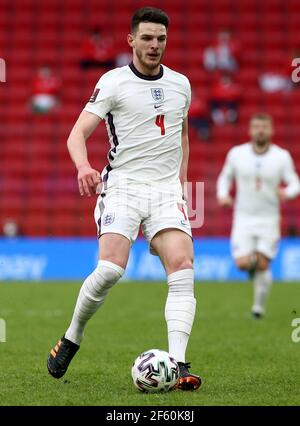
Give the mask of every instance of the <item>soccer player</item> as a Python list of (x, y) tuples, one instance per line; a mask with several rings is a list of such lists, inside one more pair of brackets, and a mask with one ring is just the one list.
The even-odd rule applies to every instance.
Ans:
[[(166, 45), (169, 20), (167, 15), (159, 9), (147, 7), (136, 11), (132, 18), (128, 42), (133, 52), (132, 64), (106, 72), (100, 79), (90, 100), (80, 115), (69, 136), (68, 147), (70, 155), (78, 171), (79, 194), (90, 196), (96, 192), (96, 188), (101, 184), (101, 191), (95, 209), (95, 219), (98, 227), (99, 247), (99, 261), (97, 267), (84, 281), (79, 294), (70, 326), (48, 356), (48, 372), (55, 378), (63, 377), (71, 360), (79, 348), (87, 322), (103, 303), (110, 289), (122, 276), (128, 260), (131, 245), (137, 237), (140, 225), (152, 253), (159, 256), (167, 274), (168, 290), (165, 312), (168, 334), (169, 353), (179, 362), (180, 372), (178, 388), (184, 390), (197, 389), (201, 383), (200, 377), (189, 372), (190, 365), (184, 358), (195, 315), (196, 303), (194, 296), (193, 248), (190, 224), (187, 215), (186, 202), (183, 196), (183, 185), (187, 178), (189, 147), (187, 118), (191, 95), (190, 83), (186, 77), (161, 64)], [(86, 141), (98, 125), (101, 119), (105, 119), (111, 148), (108, 154), (109, 163), (104, 169), (101, 176), (89, 163), (87, 154)]]
[(270, 262), (276, 255), (278, 242), (280, 237), (280, 202), (296, 197), (300, 192), (300, 182), (295, 170), (292, 158), (288, 151), (272, 143), (273, 127), (273, 121), (271, 116), (263, 113), (258, 113), (251, 117), (249, 128), (250, 142), (234, 147), (229, 151), (223, 168), (217, 182), (217, 196), (219, 204), (224, 207), (231, 207), (233, 203), (230, 193), (231, 183), (235, 180), (237, 188), (237, 194), (234, 206), (233, 223), (231, 235), (231, 244), (232, 254), (236, 264), (239, 269), (248, 271), (254, 282), (254, 302), (252, 308), (252, 314), (254, 318), (260, 318), (265, 312), (265, 305), (272, 281)]

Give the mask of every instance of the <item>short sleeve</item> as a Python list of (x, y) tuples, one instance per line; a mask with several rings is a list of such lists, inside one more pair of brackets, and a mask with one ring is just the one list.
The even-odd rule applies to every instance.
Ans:
[(107, 73), (102, 76), (96, 85), (93, 93), (89, 101), (85, 106), (84, 110), (95, 114), (101, 118), (104, 119), (107, 113), (111, 111), (115, 105), (116, 81), (112, 76)]
[(287, 184), (288, 184), (295, 173), (295, 168), (293, 160), (289, 152), (288, 151), (284, 151), (284, 157), (282, 173), (282, 178), (284, 183)]
[(228, 196), (230, 192), (230, 188), (233, 180), (235, 171), (234, 168), (234, 156), (235, 148), (232, 148), (228, 153), (223, 167), (221, 172), (217, 180), (217, 198), (223, 198)]
[(190, 83), (188, 79), (185, 80), (187, 81), (186, 88), (186, 102), (183, 113), (183, 117), (186, 118), (188, 114), (188, 111), (190, 107), (191, 101), (191, 88)]
[(285, 150), (285, 156), (283, 164), (283, 171), (282, 178), (283, 182), (287, 185), (285, 189), (285, 193), (287, 197), (287, 198), (291, 199), (294, 198), (299, 195), (300, 191), (300, 181), (295, 169), (295, 166), (292, 158), (289, 152)]

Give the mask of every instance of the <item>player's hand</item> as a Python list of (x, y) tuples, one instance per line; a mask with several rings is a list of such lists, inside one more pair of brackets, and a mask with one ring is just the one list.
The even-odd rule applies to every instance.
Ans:
[(78, 178), (77, 176), (78, 181), (79, 191), (81, 196), (85, 195), (89, 197), (97, 192), (99, 192), (99, 187), (97, 191), (97, 188), (101, 181), (100, 173), (96, 170), (92, 168), (89, 164), (85, 164), (78, 167)]
[(233, 205), (233, 201), (232, 197), (228, 196), (227, 197), (219, 198), (218, 201), (219, 205), (222, 207), (228, 208), (232, 206)]
[(181, 180), (182, 197), (182, 198), (186, 203), (188, 200), (188, 189), (186, 181), (187, 183), (188, 181), (186, 177), (185, 180), (184, 178), (182, 182)]
[(285, 189), (283, 188), (279, 188), (278, 191), (278, 196), (280, 201), (283, 202), (287, 200), (287, 195), (286, 197)]
[(188, 200), (188, 196), (187, 192), (186, 192), (184, 187), (182, 185), (182, 198), (186, 203)]

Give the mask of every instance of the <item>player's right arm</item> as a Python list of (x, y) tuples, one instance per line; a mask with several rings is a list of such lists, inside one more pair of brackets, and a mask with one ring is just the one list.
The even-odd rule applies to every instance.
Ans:
[(85, 195), (90, 196), (96, 193), (96, 189), (100, 181), (100, 174), (97, 170), (93, 169), (89, 163), (88, 158), (86, 145), (86, 141), (96, 128), (101, 120), (100, 117), (92, 113), (86, 111), (82, 111), (71, 132), (68, 139), (67, 144), (70, 155), (78, 171), (78, 183), (80, 195)]
[(296, 172), (295, 166), (292, 157), (288, 151), (286, 151), (285, 154), (283, 170), (282, 179), (286, 187), (284, 188), (279, 188), (278, 193), (279, 197), (281, 201), (285, 201), (299, 196), (300, 192), (300, 181), (299, 177)]
[(232, 155), (232, 150), (230, 150), (226, 158), (224, 165), (220, 174), (217, 180), (217, 199), (220, 206), (225, 207), (229, 207), (233, 205), (233, 200), (230, 195), (230, 191), (232, 183), (234, 176), (234, 169)]
[(100, 173), (91, 167), (88, 160), (86, 145), (86, 141), (96, 128), (101, 120), (105, 118), (106, 114), (111, 111), (115, 103), (117, 88), (116, 81), (119, 81), (115, 75), (118, 70), (112, 70), (101, 76), (89, 101), (80, 115), (72, 130), (67, 143), (70, 155), (78, 171), (78, 182), (80, 194), (90, 196), (96, 192), (97, 187), (100, 182)]

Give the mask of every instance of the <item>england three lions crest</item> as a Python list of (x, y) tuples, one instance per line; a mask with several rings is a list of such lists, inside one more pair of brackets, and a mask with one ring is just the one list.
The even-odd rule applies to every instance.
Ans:
[(151, 88), (151, 92), (152, 96), (155, 101), (163, 101), (164, 99), (164, 93), (162, 88)]
[(105, 226), (111, 225), (114, 222), (115, 218), (115, 213), (107, 213), (102, 219), (102, 225)]

